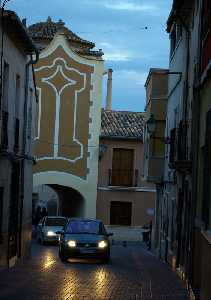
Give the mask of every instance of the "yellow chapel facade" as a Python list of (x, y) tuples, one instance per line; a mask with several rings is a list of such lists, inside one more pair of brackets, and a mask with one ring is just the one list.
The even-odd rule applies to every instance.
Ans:
[(96, 51), (92, 49), (96, 46), (91, 42), (82, 39), (69, 30), (62, 21), (54, 22), (50, 18), (45, 22), (38, 23), (29, 27), (29, 33), (40, 51), (39, 60), (34, 69), (38, 98), (36, 110), (35, 143), (35, 149), (36, 163), (34, 167), (34, 190), (40, 186), (47, 185), (59, 194), (59, 213), (68, 217), (75, 216), (96, 217), (97, 177), (99, 150), (99, 138), (101, 122), (102, 81), (104, 68), (101, 49)]

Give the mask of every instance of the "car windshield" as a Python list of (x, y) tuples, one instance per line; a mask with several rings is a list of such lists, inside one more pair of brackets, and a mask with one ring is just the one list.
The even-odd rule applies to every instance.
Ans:
[(66, 222), (66, 219), (64, 218), (47, 218), (45, 222), (45, 225), (48, 226), (65, 226)]
[(100, 232), (100, 223), (96, 221), (84, 220), (73, 220), (72, 222), (71, 220), (67, 226), (66, 231), (68, 233), (82, 234), (84, 233), (93, 234), (99, 234)]

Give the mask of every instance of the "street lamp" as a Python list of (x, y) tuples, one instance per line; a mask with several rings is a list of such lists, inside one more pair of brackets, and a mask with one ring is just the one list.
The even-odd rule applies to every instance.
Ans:
[(153, 114), (151, 114), (150, 117), (146, 122), (147, 128), (147, 132), (148, 130), (149, 134), (153, 134), (155, 132), (156, 128), (156, 121)]

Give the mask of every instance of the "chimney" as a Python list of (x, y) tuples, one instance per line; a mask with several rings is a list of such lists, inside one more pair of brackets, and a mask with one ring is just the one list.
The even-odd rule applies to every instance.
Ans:
[(111, 110), (112, 108), (112, 73), (113, 71), (110, 67), (110, 70), (109, 68), (107, 72), (108, 74), (107, 85), (107, 89), (106, 104), (106, 110)]

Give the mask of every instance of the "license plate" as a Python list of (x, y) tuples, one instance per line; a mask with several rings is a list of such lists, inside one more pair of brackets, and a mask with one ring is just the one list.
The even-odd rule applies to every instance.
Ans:
[(91, 249), (82, 249), (81, 248), (80, 253), (84, 254), (88, 254), (95, 253), (95, 250)]

